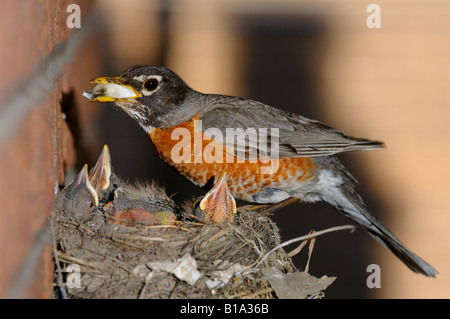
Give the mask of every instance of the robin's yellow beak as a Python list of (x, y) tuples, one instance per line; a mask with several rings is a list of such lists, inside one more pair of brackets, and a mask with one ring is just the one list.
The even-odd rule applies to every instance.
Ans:
[(134, 99), (140, 97), (141, 95), (136, 89), (129, 85), (123, 84), (120, 77), (101, 77), (93, 80), (89, 83), (94, 83), (97, 85), (91, 90), (86, 90), (81, 94), (92, 102), (104, 102), (125, 101), (129, 99)]
[(102, 190), (106, 190), (110, 185), (111, 173), (111, 161), (109, 149), (107, 145), (104, 145), (102, 152), (95, 165), (89, 172), (89, 179), (92, 185), (98, 193)]
[(200, 202), (199, 207), (204, 215), (204, 221), (219, 224), (225, 222), (231, 221), (236, 213), (236, 203), (228, 188), (226, 172), (224, 172), (220, 177), (213, 187), (205, 196)]

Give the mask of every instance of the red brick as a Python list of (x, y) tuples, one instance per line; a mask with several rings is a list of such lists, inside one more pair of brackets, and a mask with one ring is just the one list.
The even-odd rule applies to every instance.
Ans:
[[(54, 80), (53, 90), (44, 95), (45, 99), (37, 102), (17, 125), (6, 141), (1, 144), (0, 169), (0, 201), (3, 205), (0, 214), (0, 269), (0, 296), (7, 296), (10, 291), (39, 231), (43, 228), (52, 210), (54, 197), (59, 184), (64, 180), (64, 174), (74, 165), (76, 156), (73, 137), (67, 124), (62, 117), (60, 103), (63, 93), (73, 92), (74, 95), (79, 95), (80, 80), (86, 83), (84, 71), (89, 68), (93, 72), (99, 72), (98, 68), (99, 50), (93, 46), (81, 48), (74, 63), (78, 63), (77, 67), (66, 65), (62, 76)], [(0, 80), (0, 95), (2, 100), (7, 100), (9, 94), (31, 75), (37, 64), (41, 62), (51, 51), (55, 44), (70, 37), (72, 30), (66, 27), (67, 5), (73, 3), (80, 4), (83, 16), (87, 13), (91, 2), (86, 0), (81, 1), (15, 1), (7, 0), (2, 2), (0, 18), (4, 27), (0, 31), (0, 41), (9, 45), (10, 50), (0, 50), (0, 60), (5, 61)], [(26, 293), (23, 297), (44, 298), (51, 297), (51, 276), (52, 272), (51, 249), (46, 247), (30, 284), (22, 290)], [(83, 126), (87, 126), (95, 114), (91, 115), (87, 110)], [(73, 107), (80, 107), (75, 102)]]

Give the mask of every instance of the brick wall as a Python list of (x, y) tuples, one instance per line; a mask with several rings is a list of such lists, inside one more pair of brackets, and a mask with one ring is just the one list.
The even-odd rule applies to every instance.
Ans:
[[(2, 1), (0, 38), (3, 48), (0, 53), (1, 68), (0, 87), (0, 199), (2, 206), (0, 213), (0, 296), (18, 298), (24, 297), (41, 298), (51, 297), (52, 266), (48, 232), (46, 227), (47, 219), (52, 210), (55, 193), (64, 180), (65, 174), (76, 162), (76, 146), (72, 131), (75, 125), (69, 126), (62, 112), (62, 100), (66, 112), (76, 113), (77, 105), (73, 92), (78, 91), (77, 84), (92, 76), (84, 67), (96, 74), (96, 51), (89, 36), (90, 28), (83, 26), (79, 29), (67, 28), (66, 21), (70, 14), (66, 12), (67, 5), (74, 3), (80, 5), (82, 22), (90, 10), (91, 1), (56, 1), (34, 0), (21, 1), (8, 0)], [(80, 59), (87, 62), (75, 67)], [(85, 41), (91, 42), (91, 46), (87, 46)]]

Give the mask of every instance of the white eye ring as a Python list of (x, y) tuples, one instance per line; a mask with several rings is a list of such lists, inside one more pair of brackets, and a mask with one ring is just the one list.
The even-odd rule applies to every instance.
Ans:
[[(140, 82), (142, 82), (142, 95), (147, 96), (151, 95), (158, 90), (163, 79), (163, 77), (159, 75), (151, 75), (149, 76), (143, 75), (142, 75), (132, 78)], [(144, 85), (147, 83), (151, 83), (148, 81), (153, 81), (151, 80), (155, 80), (155, 87), (148, 87), (148, 88)]]
[(156, 78), (151, 78), (147, 80), (143, 83), (143, 88), (148, 91), (151, 92), (155, 91), (158, 87), (160, 83)]

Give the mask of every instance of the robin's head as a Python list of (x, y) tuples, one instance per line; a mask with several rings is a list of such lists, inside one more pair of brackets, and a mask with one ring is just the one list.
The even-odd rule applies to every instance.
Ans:
[(188, 94), (195, 94), (176, 73), (164, 67), (146, 66), (134, 66), (124, 71), (120, 76), (114, 77), (99, 77), (90, 82), (96, 84), (92, 91), (87, 90), (82, 94), (91, 101), (96, 102), (112, 102), (134, 119), (147, 131), (153, 127), (169, 127), (180, 123), (184, 117), (188, 118), (184, 113), (190, 113), (185, 107), (185, 101)]

